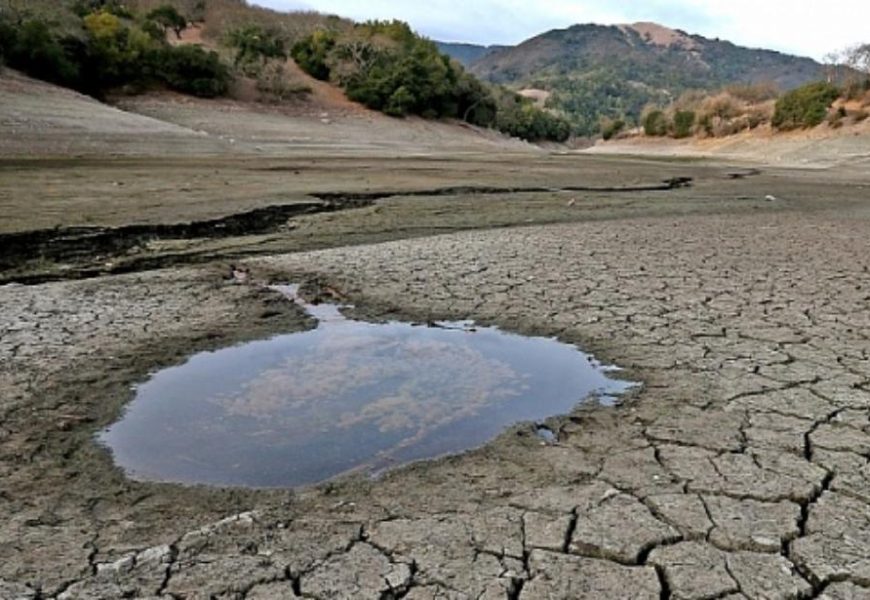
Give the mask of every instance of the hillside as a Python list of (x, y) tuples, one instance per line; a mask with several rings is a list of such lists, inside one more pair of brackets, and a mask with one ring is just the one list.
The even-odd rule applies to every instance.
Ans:
[[(202, 23), (204, 35), (213, 40), (219, 40), (231, 30), (241, 26), (256, 25), (274, 30), (290, 41), (295, 41), (320, 28), (341, 29), (352, 26), (352, 22), (333, 15), (328, 15), (310, 11), (297, 11), (289, 12), (274, 10), (251, 4), (244, 0), (208, 0), (204, 2), (197, 0), (125, 0), (121, 2), (93, 0), (82, 3), (96, 8), (101, 4), (110, 7), (116, 4), (136, 13), (144, 14), (166, 4), (173, 6), (190, 19)], [(74, 12), (75, 1), (62, 0), (0, 0), (0, 15), (5, 11), (14, 14), (21, 13), (51, 22), (72, 33), (80, 33), (80, 23)]]
[(393, 119), (349, 102), (337, 90), (297, 72), (295, 76), (312, 88), (312, 93), (292, 104), (274, 105), (240, 99), (200, 99), (169, 92), (154, 92), (142, 95), (115, 97), (110, 105), (68, 89), (33, 79), (7, 68), (0, 68), (0, 158), (142, 156), (180, 157), (199, 156), (286, 156), (302, 152), (338, 155), (361, 153), (380, 156), (408, 156), (418, 153), (444, 152), (454, 156), (470, 152), (535, 152), (535, 147), (483, 129), (456, 123), (445, 123), (417, 118)]
[(550, 31), (514, 47), (501, 49), (483, 56), (470, 65), (471, 72), (484, 79), (518, 88), (533, 87), (553, 92), (548, 106), (565, 112), (580, 133), (596, 134), (602, 117), (625, 117), (636, 120), (644, 106), (650, 102), (665, 103), (687, 89), (715, 89), (731, 83), (771, 82), (785, 90), (823, 77), (823, 66), (812, 60), (768, 50), (744, 48), (722, 40), (710, 39), (648, 23), (621, 26), (577, 25), (567, 29)]

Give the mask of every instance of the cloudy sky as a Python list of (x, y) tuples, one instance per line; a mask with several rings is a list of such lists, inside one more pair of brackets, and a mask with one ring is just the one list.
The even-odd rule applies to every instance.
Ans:
[(251, 0), (257, 4), (279, 9), (311, 9), (361, 20), (376, 18), (397, 18), (410, 22), (417, 31), (430, 38), (446, 41), (463, 41), (486, 44), (514, 44), (550, 29), (591, 22), (608, 24), (652, 21), (710, 37), (719, 37), (743, 45), (768, 48), (820, 58), (826, 53), (860, 42), (870, 42), (870, 0), (719, 0), (604, 0)]

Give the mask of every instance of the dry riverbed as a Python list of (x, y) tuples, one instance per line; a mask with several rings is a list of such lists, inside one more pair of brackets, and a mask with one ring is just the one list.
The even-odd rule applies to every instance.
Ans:
[[(0, 289), (0, 598), (467, 598), (869, 598), (870, 589), (870, 199), (865, 175), (843, 171), (780, 171), (733, 178), (734, 168), (687, 163), (553, 158), (549, 188), (655, 182), (678, 176), (693, 177), (693, 187), (661, 192), (536, 191), (389, 197), (363, 207), (303, 216), (290, 227), (226, 245), (204, 236), (195, 261), (173, 249), (169, 268)], [(313, 326), (299, 308), (262, 284), (296, 281), (310, 298), (329, 292), (353, 304), (360, 319), (473, 319), (512, 331), (557, 336), (626, 369), (626, 376), (645, 385), (616, 408), (585, 406), (548, 422), (557, 439), (545, 444), (530, 424), (520, 424), (479, 450), (390, 472), (378, 480), (348, 479), (305, 490), (227, 490), (130, 481), (113, 465), (110, 455), (93, 443), (94, 433), (116, 420), (136, 383), (161, 366), (177, 363), (194, 352)], [(501, 176), (494, 166), (484, 176), (491, 184), (518, 185), (523, 172)], [(378, 185), (340, 181), (327, 191), (394, 188), (382, 179)], [(245, 281), (229, 277), (228, 256), (251, 271)], [(56, 266), (39, 265), (17, 275), (58, 274)], [(182, 219), (220, 216), (194, 207)], [(3, 184), (14, 190), (19, 171), (7, 171)], [(405, 192), (420, 188), (415, 180), (401, 182)], [(168, 255), (152, 249), (156, 265)], [(106, 227), (129, 223), (120, 217)]]

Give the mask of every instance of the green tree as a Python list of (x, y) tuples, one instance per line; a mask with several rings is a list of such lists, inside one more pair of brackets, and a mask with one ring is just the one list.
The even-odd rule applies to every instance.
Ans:
[(149, 12), (146, 19), (162, 28), (164, 32), (171, 30), (175, 33), (177, 38), (181, 39), (181, 33), (187, 28), (188, 22), (186, 18), (173, 6), (168, 4), (164, 4)]
[(3, 60), (12, 67), (20, 69), (32, 76), (63, 85), (70, 85), (76, 81), (79, 75), (79, 67), (69, 56), (63, 43), (52, 31), (48, 23), (34, 19), (25, 21), (19, 26), (8, 24), (0, 25), (0, 52), (3, 56)]

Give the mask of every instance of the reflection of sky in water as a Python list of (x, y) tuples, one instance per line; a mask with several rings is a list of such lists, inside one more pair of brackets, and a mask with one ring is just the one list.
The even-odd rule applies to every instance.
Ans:
[(260, 487), (289, 487), (322, 481), (356, 469), (372, 470), (480, 446), (517, 421), (535, 421), (568, 411), (592, 393), (618, 394), (628, 385), (607, 378), (602, 369), (574, 347), (548, 339), (511, 335), (492, 328), (470, 328), (466, 322), (430, 327), (399, 323), (376, 324), (343, 319), (333, 306), (305, 307), (321, 321), (317, 329), (196, 355), (182, 365), (161, 371), (138, 387), (136, 397), (121, 420), (100, 436), (113, 452), (116, 462), (136, 478), (179, 482)]

